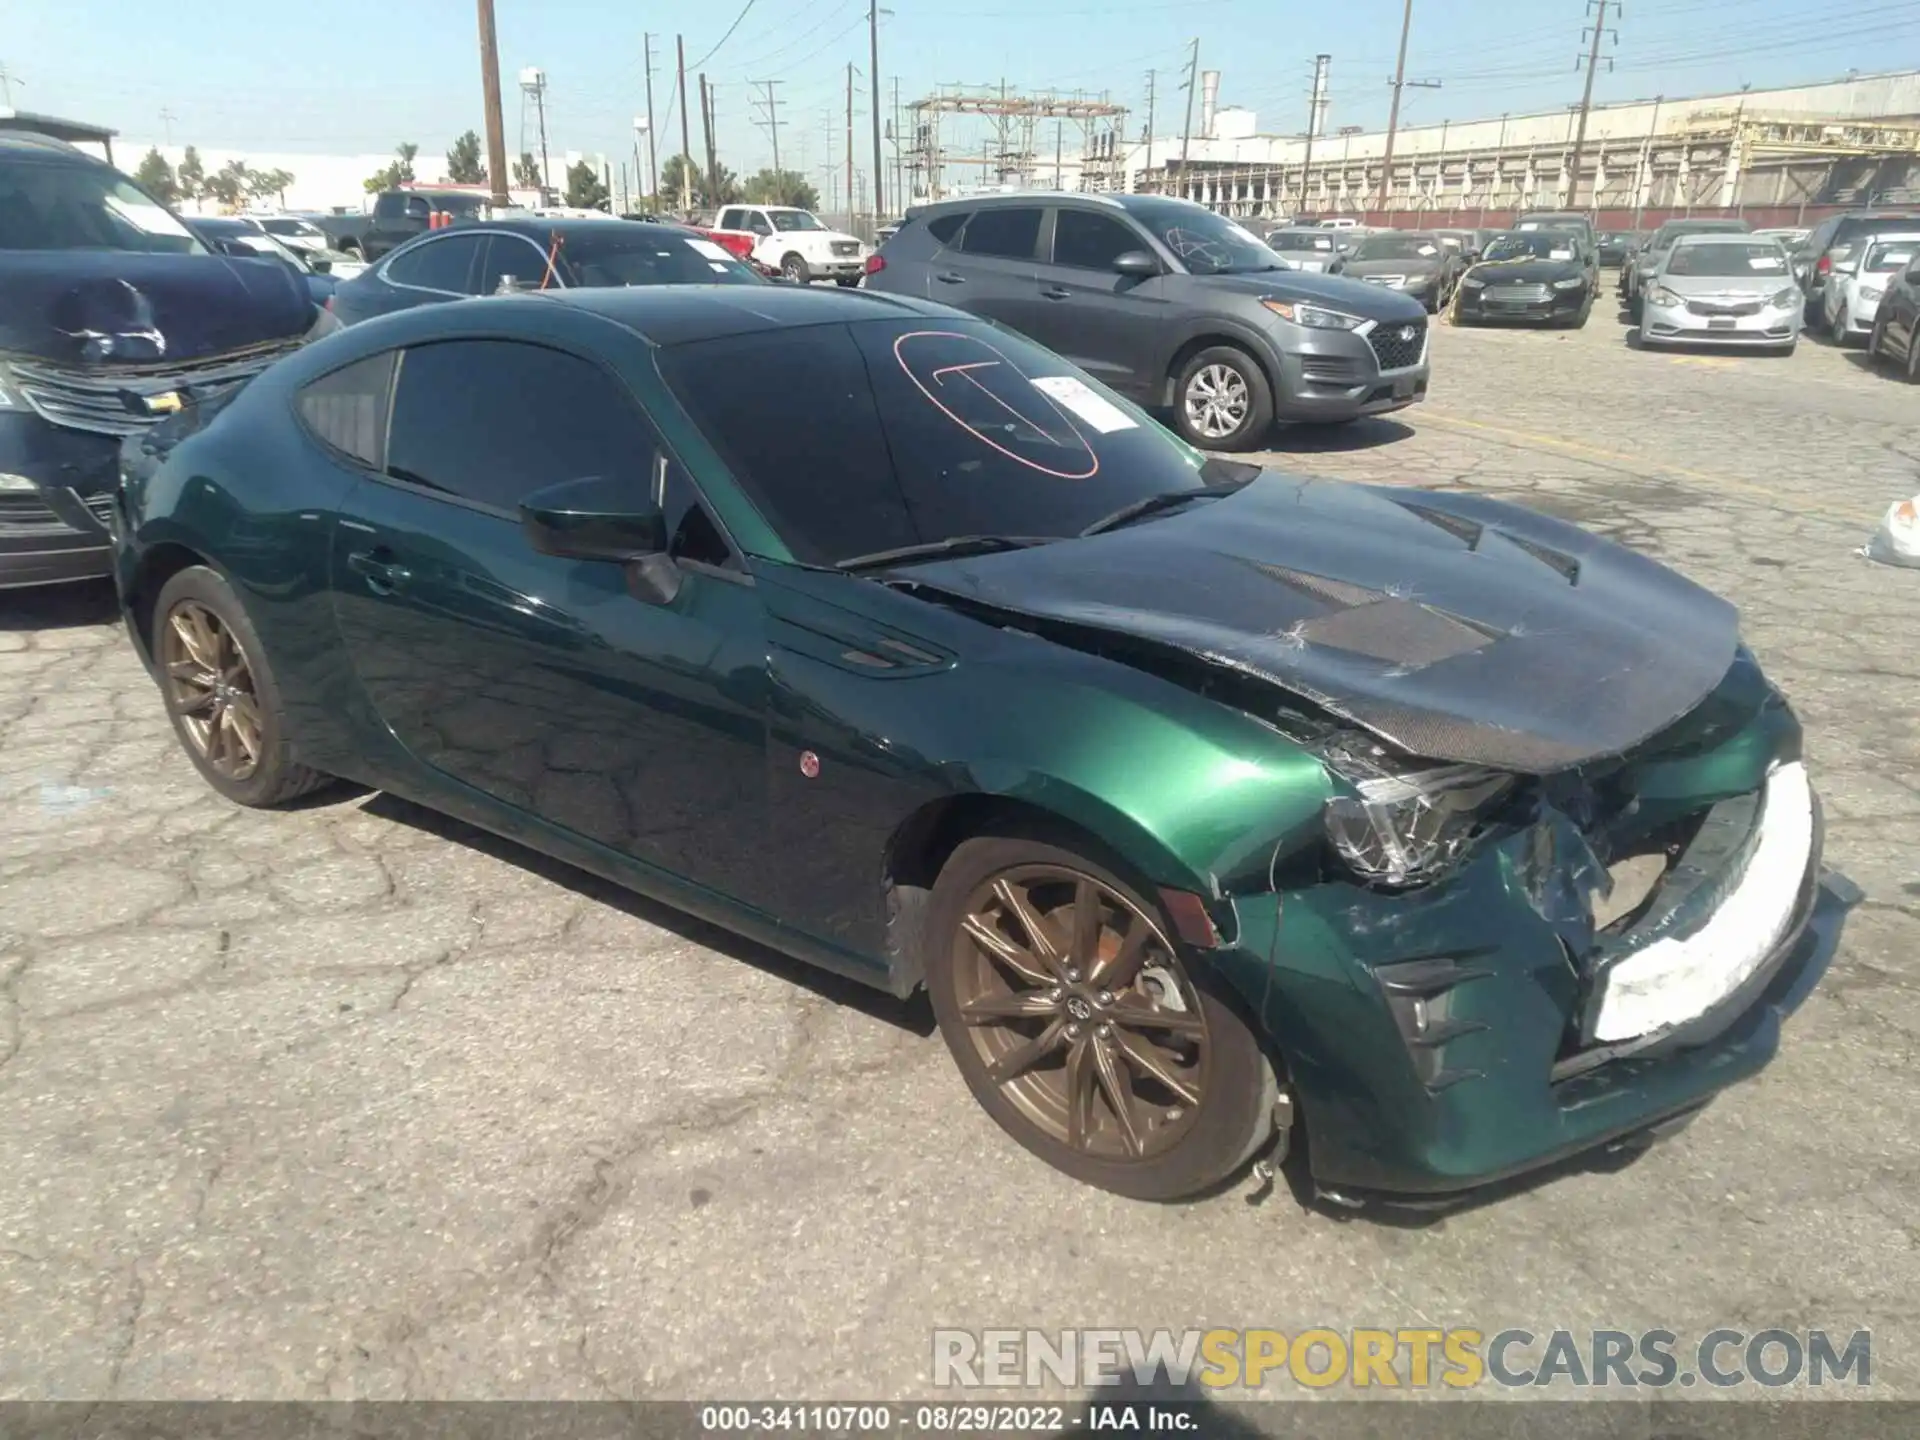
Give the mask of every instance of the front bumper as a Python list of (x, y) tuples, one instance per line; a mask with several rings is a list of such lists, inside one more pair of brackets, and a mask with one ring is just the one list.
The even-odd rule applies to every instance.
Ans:
[(1849, 898), (1821, 870), (1816, 819), (1810, 854), (1786, 928), (1753, 969), (1704, 1010), (1651, 1035), (1607, 1046), (1583, 1037), (1597, 1000), (1572, 942), (1527, 899), (1528, 833), (1489, 848), (1446, 884), (1394, 895), (1337, 882), (1236, 902), (1237, 943), (1221, 962), (1284, 1056), (1315, 1184), (1346, 1195), (1445, 1204), (1485, 1187), (1658, 1132), (1764, 1067), (1778, 1049), (1782, 1022), (1812, 988), (1832, 958)]
[(118, 439), (54, 426), (28, 411), (0, 412), (0, 472), (27, 477), (38, 488), (0, 490), (0, 590), (100, 578), (112, 572), (106, 510), (117, 481)]
[[(1376, 322), (1364, 332), (1319, 330), (1290, 325), (1274, 337), (1270, 358), (1278, 382), (1275, 388), (1275, 419), (1297, 423), (1334, 422), (1400, 410), (1424, 400), (1428, 391), (1430, 330), (1423, 318), (1417, 329), (1417, 340), (1406, 344), (1372, 333), (1386, 322)], [(1382, 349), (1389, 360), (1413, 358), (1407, 363), (1381, 366)], [(1396, 333), (1406, 322), (1392, 322)]]
[(1463, 319), (1478, 321), (1506, 321), (1524, 323), (1548, 323), (1576, 316), (1588, 302), (1591, 294), (1590, 290), (1551, 291), (1544, 298), (1521, 300), (1501, 295), (1502, 286), (1488, 286), (1477, 288), (1463, 287), (1458, 293), (1458, 316)]
[[(1709, 317), (1692, 313), (1685, 304), (1659, 307), (1648, 301), (1643, 306), (1640, 326), (1642, 341), (1660, 345), (1687, 345), (1777, 347), (1795, 342), (1801, 327), (1797, 304), (1783, 308), (1765, 307), (1756, 315)], [(1725, 324), (1709, 323), (1716, 320), (1726, 320)]]

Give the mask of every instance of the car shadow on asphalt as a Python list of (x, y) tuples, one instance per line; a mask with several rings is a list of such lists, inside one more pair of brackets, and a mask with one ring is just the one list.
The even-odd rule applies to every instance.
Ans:
[(113, 623), (118, 613), (116, 594), (111, 582), (103, 580), (24, 588), (7, 592), (0, 602), (0, 631), (15, 632), (83, 628)]
[(1278, 424), (1271, 431), (1263, 448), (1280, 454), (1305, 454), (1351, 452), (1381, 447), (1409, 439), (1416, 433), (1414, 428), (1397, 420), (1374, 417), (1363, 417), (1350, 422), (1334, 424)]
[(745, 963), (823, 998), (926, 1039), (937, 1029), (924, 989), (905, 1001), (790, 956), (506, 838), (383, 791), (375, 791), (360, 807), (369, 816), (418, 829), (525, 870), (593, 902), (617, 909), (680, 938)]
[(1905, 383), (1904, 378), (1892, 363), (1875, 357), (1862, 350), (1850, 349), (1844, 352), (1844, 360), (1857, 370), (1885, 383)]

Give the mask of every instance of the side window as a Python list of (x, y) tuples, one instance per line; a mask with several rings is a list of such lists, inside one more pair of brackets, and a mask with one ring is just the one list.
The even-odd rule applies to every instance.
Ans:
[(962, 237), (960, 248), (966, 254), (1031, 260), (1034, 256), (1042, 214), (1040, 207), (1008, 207), (982, 210), (974, 214)]
[[(656, 440), (635, 402), (612, 376), (583, 358), (561, 351), (515, 341), (457, 340), (418, 346), (405, 351), (399, 367), (385, 469), (390, 477), (511, 514), (530, 493), (556, 483), (593, 476), (630, 477), (636, 499), (648, 496)], [(567, 416), (564, 426), (550, 423), (556, 414)]]
[(391, 383), (397, 352), (388, 351), (359, 361), (309, 382), (295, 397), (299, 415), (312, 435), (328, 447), (351, 460), (377, 471), (385, 468), (386, 430)]
[(802, 329), (769, 331), (668, 347), (659, 352), (661, 367), (678, 399), (719, 452), (742, 490), (804, 563), (827, 563), (837, 556), (869, 553), (916, 543), (921, 538), (898, 485), (864, 360), (845, 326), (815, 326)]
[(760, 236), (767, 236), (775, 233), (774, 227), (763, 212), (753, 211), (747, 213), (745, 228)]
[(927, 222), (927, 229), (936, 241), (943, 245), (952, 243), (967, 219), (969, 212), (959, 211), (935, 217)]
[(404, 215), (409, 220), (428, 220), (431, 215), (431, 206), (423, 196), (410, 195), (403, 198)]
[(742, 212), (735, 208), (729, 208), (721, 211), (716, 222), (716, 228), (722, 229), (737, 230), (742, 228)]
[(1053, 264), (1110, 272), (1114, 260), (1123, 252), (1146, 249), (1146, 244), (1126, 226), (1113, 218), (1096, 212), (1074, 208), (1061, 208), (1056, 214), (1053, 253)]
[(486, 247), (477, 289), (479, 294), (492, 294), (498, 291), (504, 278), (510, 277), (527, 288), (539, 288), (546, 277), (548, 268), (546, 255), (536, 244), (518, 235), (495, 234), (483, 241)]
[(434, 239), (408, 249), (389, 261), (385, 272), (386, 278), (396, 284), (456, 294), (472, 293), (470, 277), (483, 237), (465, 235)]
[(377, 219), (391, 219), (401, 215), (403, 197), (396, 193), (388, 192), (378, 195), (372, 214)]

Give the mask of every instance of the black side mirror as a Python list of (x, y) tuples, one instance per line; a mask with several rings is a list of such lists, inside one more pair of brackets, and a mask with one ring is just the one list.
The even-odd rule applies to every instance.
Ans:
[(1115, 272), (1124, 276), (1142, 278), (1157, 276), (1162, 273), (1161, 265), (1151, 254), (1143, 250), (1131, 250), (1117, 255), (1111, 265)]
[(624, 563), (647, 555), (664, 553), (667, 547), (665, 519), (660, 509), (648, 502), (636, 501), (629, 486), (597, 475), (548, 486), (523, 500), (520, 509), (523, 530), (535, 551), (559, 557)]
[(332, 267), (332, 260), (320, 257), (310, 257), (307, 262), (313, 272), (319, 274), (330, 274)]

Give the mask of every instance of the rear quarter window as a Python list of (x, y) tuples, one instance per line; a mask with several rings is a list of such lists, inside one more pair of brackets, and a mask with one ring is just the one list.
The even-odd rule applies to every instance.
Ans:
[(956, 212), (949, 214), (938, 216), (928, 221), (926, 228), (936, 241), (943, 245), (950, 244), (959, 234), (968, 217), (968, 212)]
[(384, 468), (387, 417), (396, 352), (387, 352), (358, 361), (311, 381), (298, 392), (294, 404), (307, 431), (324, 446), (351, 461), (376, 471)]

